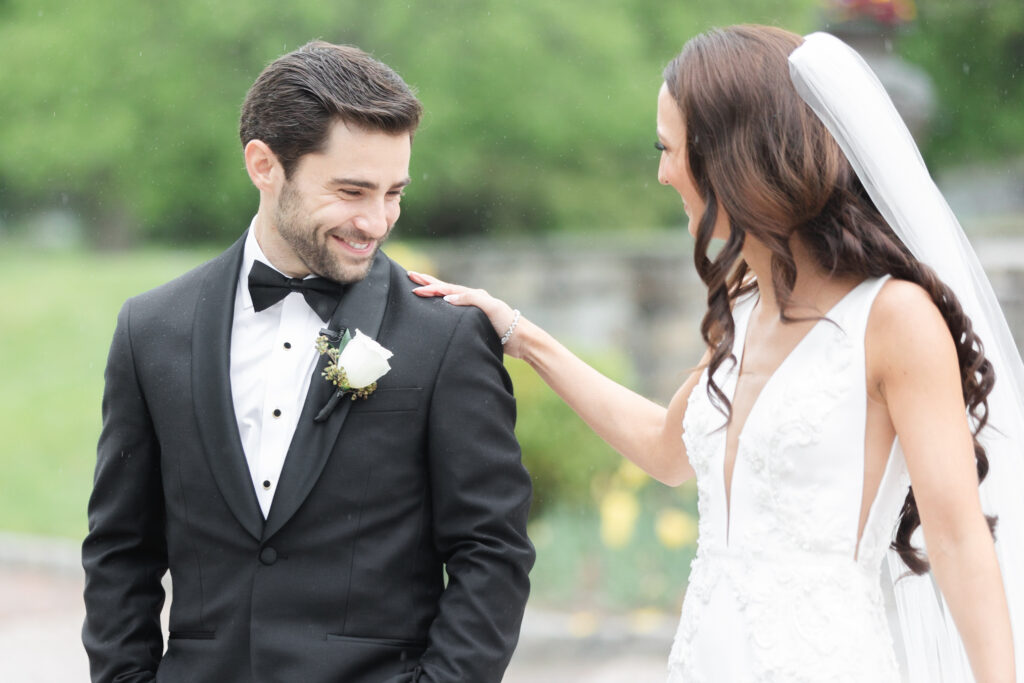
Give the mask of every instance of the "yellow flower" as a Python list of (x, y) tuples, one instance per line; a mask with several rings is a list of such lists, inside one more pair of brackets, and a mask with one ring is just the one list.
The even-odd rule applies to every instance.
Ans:
[(618, 489), (611, 489), (600, 502), (601, 532), (602, 541), (608, 548), (621, 548), (628, 544), (632, 537), (639, 512), (639, 505), (634, 495), (630, 492)]
[(660, 542), (666, 547), (672, 549), (678, 549), (692, 544), (696, 541), (698, 533), (697, 523), (691, 515), (678, 508), (665, 508), (658, 513), (656, 520), (656, 534)]
[(430, 259), (428, 255), (402, 242), (388, 241), (385, 250), (390, 257), (402, 265), (406, 269), (419, 272), (437, 275), (437, 265)]
[(665, 626), (672, 623), (672, 619), (660, 610), (649, 607), (643, 607), (633, 610), (629, 615), (629, 621), (631, 629), (636, 633), (652, 633)]
[(630, 490), (635, 491), (641, 488), (650, 481), (649, 476), (639, 467), (628, 460), (624, 460), (614, 475), (615, 482)]
[(568, 623), (568, 630), (573, 637), (580, 638), (585, 638), (594, 634), (598, 630), (599, 624), (599, 618), (594, 612), (588, 611), (580, 611), (570, 615)]

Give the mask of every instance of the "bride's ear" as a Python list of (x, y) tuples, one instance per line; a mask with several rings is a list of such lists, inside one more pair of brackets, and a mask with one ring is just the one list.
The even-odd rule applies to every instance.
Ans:
[(254, 185), (262, 192), (275, 193), (284, 179), (283, 167), (277, 157), (267, 144), (261, 140), (253, 139), (246, 144), (244, 150), (244, 159), (247, 172)]

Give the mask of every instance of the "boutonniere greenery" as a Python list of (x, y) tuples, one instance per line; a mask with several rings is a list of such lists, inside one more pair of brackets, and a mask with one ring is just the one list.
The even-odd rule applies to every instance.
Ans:
[(390, 370), (389, 360), (393, 353), (368, 336), (357, 330), (354, 338), (347, 330), (341, 335), (337, 331), (324, 329), (316, 339), (315, 346), (321, 356), (327, 355), (330, 362), (322, 373), (322, 377), (333, 384), (336, 388), (328, 402), (313, 419), (316, 423), (325, 422), (343, 397), (348, 394), (352, 400), (368, 398), (377, 388), (377, 380)]
[(354, 337), (346, 330), (337, 345), (332, 345), (331, 341), (326, 335), (322, 334), (316, 338), (316, 347), (320, 355), (327, 355), (330, 362), (322, 373), (323, 378), (336, 386), (342, 395), (349, 394), (352, 400), (368, 398), (377, 387), (377, 381), (390, 370), (389, 360), (394, 354), (369, 336), (357, 330)]

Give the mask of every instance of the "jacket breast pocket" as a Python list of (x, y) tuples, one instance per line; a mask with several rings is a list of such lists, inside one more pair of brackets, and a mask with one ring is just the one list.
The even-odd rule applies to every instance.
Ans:
[(171, 640), (215, 640), (215, 631), (209, 630), (170, 630), (168, 637)]
[(352, 413), (402, 412), (419, 410), (424, 389), (417, 387), (410, 388), (386, 388), (378, 389), (365, 399), (357, 399), (352, 408)]

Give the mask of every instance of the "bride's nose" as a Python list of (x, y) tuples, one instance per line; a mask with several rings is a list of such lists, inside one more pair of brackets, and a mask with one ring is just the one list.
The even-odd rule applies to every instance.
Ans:
[(657, 174), (658, 182), (663, 185), (668, 185), (669, 182), (666, 171), (666, 163), (663, 154), (659, 163), (658, 172)]

